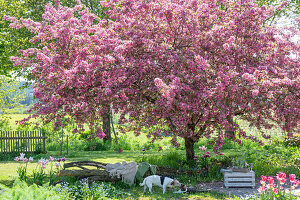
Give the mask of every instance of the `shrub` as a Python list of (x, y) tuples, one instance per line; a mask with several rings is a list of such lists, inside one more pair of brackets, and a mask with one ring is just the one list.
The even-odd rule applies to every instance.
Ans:
[(61, 194), (67, 194), (69, 195), (71, 199), (113, 199), (115, 198), (122, 199), (122, 197), (130, 195), (130, 194), (121, 191), (116, 189), (112, 184), (108, 183), (93, 183), (89, 184), (87, 180), (88, 179), (82, 179), (82, 180), (74, 182), (73, 184), (66, 182), (61, 183), (59, 186), (54, 188), (55, 191)]
[(68, 194), (64, 193), (60, 193), (57, 191), (47, 187), (38, 187), (38, 186), (34, 184), (30, 186), (28, 186), (25, 182), (18, 179), (16, 179), (14, 183), (12, 188), (9, 188), (3, 185), (0, 185), (0, 188), (5, 190), (1, 195), (1, 199), (4, 200), (12, 200), (10, 199), (19, 200), (33, 200), (31, 199), (38, 200), (46, 200), (44, 199), (51, 200), (60, 200), (69, 199)]
[(297, 134), (290, 138), (286, 137), (284, 137), (284, 144), (288, 146), (299, 147), (300, 147), (300, 134)]
[(177, 169), (181, 169), (185, 167), (186, 165), (186, 161), (185, 156), (182, 152), (173, 150), (169, 150), (171, 151), (163, 152), (158, 155), (143, 155), (140, 157), (136, 159), (136, 161), (137, 163), (142, 162), (146, 162), (151, 164), (154, 165), (172, 168)]

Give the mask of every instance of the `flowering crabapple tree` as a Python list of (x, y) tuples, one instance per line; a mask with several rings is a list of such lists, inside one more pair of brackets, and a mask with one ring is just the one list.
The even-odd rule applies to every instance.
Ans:
[(261, 143), (256, 137), (246, 135), (232, 119), (238, 116), (251, 122), (251, 126), (272, 128), (272, 121), (278, 122), (285, 131), (292, 132), (296, 128), (299, 117), (299, 56), (299, 46), (290, 41), (290, 37), (298, 32), (291, 28), (289, 35), (273, 27), (264, 26), (264, 21), (278, 9), (282, 9), (286, 2), (273, 9), (265, 6), (259, 7), (253, 1), (247, 0), (240, 1), (212, 0), (197, 1), (193, 0), (153, 1), (119, 1), (109, 0), (103, 2), (103, 6), (112, 8), (108, 13), (114, 19), (114, 23), (110, 23), (110, 28), (117, 32), (120, 39), (132, 41), (132, 46), (124, 52), (125, 61), (123, 65), (127, 68), (126, 80), (123, 84), (126, 95), (130, 104), (121, 108), (138, 123), (138, 127), (161, 125), (151, 134), (156, 138), (161, 137), (162, 131), (172, 136), (174, 145), (178, 145), (175, 138), (180, 137), (185, 139), (186, 155), (188, 161), (194, 158), (194, 144), (202, 137), (210, 137), (217, 129), (218, 135), (215, 139), (215, 151), (219, 150), (225, 138), (240, 142), (236, 137), (235, 132), (241, 137), (249, 138)]
[[(11, 59), (15, 65), (32, 68), (35, 80), (34, 93), (39, 102), (33, 108), (36, 112), (33, 117), (42, 116), (45, 121), (57, 120), (67, 115), (75, 119), (80, 129), (86, 121), (92, 125), (106, 109), (109, 104), (121, 114), (120, 122), (130, 122), (137, 136), (143, 127), (152, 127), (148, 135), (154, 139), (161, 138), (163, 133), (172, 137), (172, 143), (178, 147), (177, 137), (184, 138), (187, 160), (194, 160), (194, 144), (202, 137), (210, 138), (214, 134), (214, 151), (219, 152), (225, 138), (240, 142), (239, 137), (249, 138), (262, 144), (256, 137), (247, 134), (232, 120), (237, 116), (251, 122), (251, 126), (270, 129), (275, 123), (291, 134), (295, 130), (300, 119), (299, 112), (299, 46), (289, 39), (299, 32), (294, 28), (290, 28), (288, 33), (271, 26), (265, 26), (264, 21), (275, 12), (277, 8), (260, 7), (251, 0), (230, 1), (224, 0), (152, 0), (147, 2), (140, 0), (126, 0), (120, 1), (108, 0), (102, 2), (102, 6), (110, 9), (106, 12), (112, 20), (104, 20), (91, 13), (78, 1), (74, 8), (63, 7), (57, 2), (55, 6), (47, 5), (42, 22), (6, 17), (12, 22), (11, 26), (18, 28), (24, 26), (37, 34), (31, 41), (40, 43), (40, 48), (22, 50), (22, 57), (12, 57)], [(124, 119), (125, 114), (129, 114), (129, 120)]]
[[(78, 1), (78, 5), (73, 8), (61, 7), (57, 1), (55, 7), (50, 4), (45, 7), (45, 12), (43, 16), (44, 21), (39, 22), (35, 22), (29, 19), (20, 19), (18, 22), (15, 18), (6, 16), (6, 19), (13, 22), (10, 26), (17, 28), (26, 27), (36, 34), (31, 41), (39, 44), (40, 48), (32, 48), (21, 51), (22, 57), (12, 57), (13, 64), (32, 68), (32, 74), (35, 80), (34, 89), (34, 95), (40, 101), (32, 108), (38, 112), (31, 117), (41, 116), (46, 123), (51, 121), (55, 121), (55, 127), (62, 127), (61, 119), (67, 115), (71, 116), (79, 124), (79, 128), (82, 128), (82, 124), (86, 122), (90, 123), (95, 129), (98, 136), (102, 138), (105, 137), (101, 129), (94, 124), (106, 110), (112, 100), (111, 90), (118, 82), (122, 81), (121, 75), (122, 71), (118, 72), (112, 70), (115, 65), (118, 65), (123, 58), (118, 51), (112, 52), (121, 44), (126, 46), (126, 42), (121, 41), (116, 38), (114, 33), (104, 27), (106, 22), (102, 21), (95, 25), (93, 24), (95, 20), (101, 21), (96, 15), (89, 12), (89, 9)], [(76, 19), (75, 15), (79, 15)]]

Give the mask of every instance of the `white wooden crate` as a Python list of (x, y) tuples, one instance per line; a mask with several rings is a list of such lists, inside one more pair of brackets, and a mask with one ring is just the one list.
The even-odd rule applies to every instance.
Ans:
[(244, 173), (238, 172), (224, 172), (224, 184), (226, 188), (233, 187), (250, 187), (254, 188), (255, 186), (255, 174), (252, 170), (251, 172)]

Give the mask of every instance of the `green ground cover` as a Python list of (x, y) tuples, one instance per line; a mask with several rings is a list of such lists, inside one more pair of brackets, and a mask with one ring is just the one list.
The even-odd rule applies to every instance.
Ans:
[[(114, 140), (110, 143), (103, 143), (101, 139), (89, 140), (89, 131), (82, 134), (71, 134), (72, 127), (65, 127), (65, 134), (69, 135), (69, 154), (66, 156), (66, 143), (63, 144), (63, 157), (66, 157), (67, 162), (89, 160), (107, 163), (113, 163), (125, 161), (146, 162), (160, 166), (169, 167), (180, 169), (199, 168), (204, 163), (187, 163), (185, 160), (185, 152), (183, 140), (179, 140), (181, 146), (175, 149), (170, 143), (170, 137), (166, 137), (153, 143), (146, 136), (147, 130), (143, 130), (142, 134), (137, 137), (132, 133), (122, 134), (118, 134), (118, 143)], [(298, 145), (288, 145), (292, 143), (286, 143), (280, 130), (275, 128), (271, 130), (264, 130), (266, 134), (271, 134), (273, 137), (269, 140), (264, 140), (265, 146), (261, 146), (249, 140), (242, 139), (242, 144), (226, 140), (222, 150), (224, 156), (217, 156), (212, 153), (212, 156), (207, 163), (209, 171), (205, 176), (197, 174), (193, 176), (178, 176), (180, 182), (195, 185), (200, 182), (223, 180), (223, 176), (220, 172), (220, 168), (230, 166), (232, 162), (241, 159), (254, 164), (253, 168), (257, 177), (264, 175), (275, 175), (280, 171), (289, 174), (295, 174), (300, 178), (300, 151)], [(192, 195), (173, 194), (170, 190), (166, 195), (162, 195), (160, 188), (156, 188), (153, 195), (147, 194), (143, 194), (143, 188), (137, 185), (132, 187), (124, 186), (126, 185), (118, 183), (111, 185), (119, 199), (226, 199), (224, 195), (216, 193), (208, 193)], [(18, 176), (17, 170), (21, 163), (13, 160), (17, 154), (11, 155), (0, 154), (0, 183), (15, 190), (14, 181)], [(32, 177), (32, 171), (38, 167), (37, 161), (41, 158), (49, 159), (49, 156), (60, 158), (60, 141), (59, 134), (51, 131), (51, 127), (43, 127), (47, 135), (47, 153), (34, 155), (34, 162), (28, 164), (28, 174)], [(197, 147), (206, 146), (208, 151), (213, 152), (213, 147), (210, 143), (213, 139), (202, 138), (195, 146), (195, 154), (200, 157), (204, 153)], [(10, 118), (9, 122), (11, 130), (22, 129), (29, 129), (33, 127), (21, 127), (16, 125), (15, 121), (22, 119), (29, 115), (19, 114), (8, 115)], [(238, 121), (248, 134), (258, 135), (259, 131), (254, 128), (250, 128), (248, 123), (242, 121)], [(34, 188), (28, 187), (24, 192), (35, 190)], [(122, 153), (118, 153), (119, 148), (123, 149)], [(46, 169), (47, 173), (49, 173), (49, 168)], [(45, 180), (44, 184), (48, 184)], [(159, 151), (160, 147), (163, 150)]]

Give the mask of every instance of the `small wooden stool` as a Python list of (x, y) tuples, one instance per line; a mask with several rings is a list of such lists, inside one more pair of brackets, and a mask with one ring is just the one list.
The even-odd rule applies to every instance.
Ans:
[(255, 188), (255, 175), (254, 171), (249, 171), (251, 172), (242, 173), (244, 172), (224, 172), (224, 184), (226, 188), (233, 187), (250, 187)]

